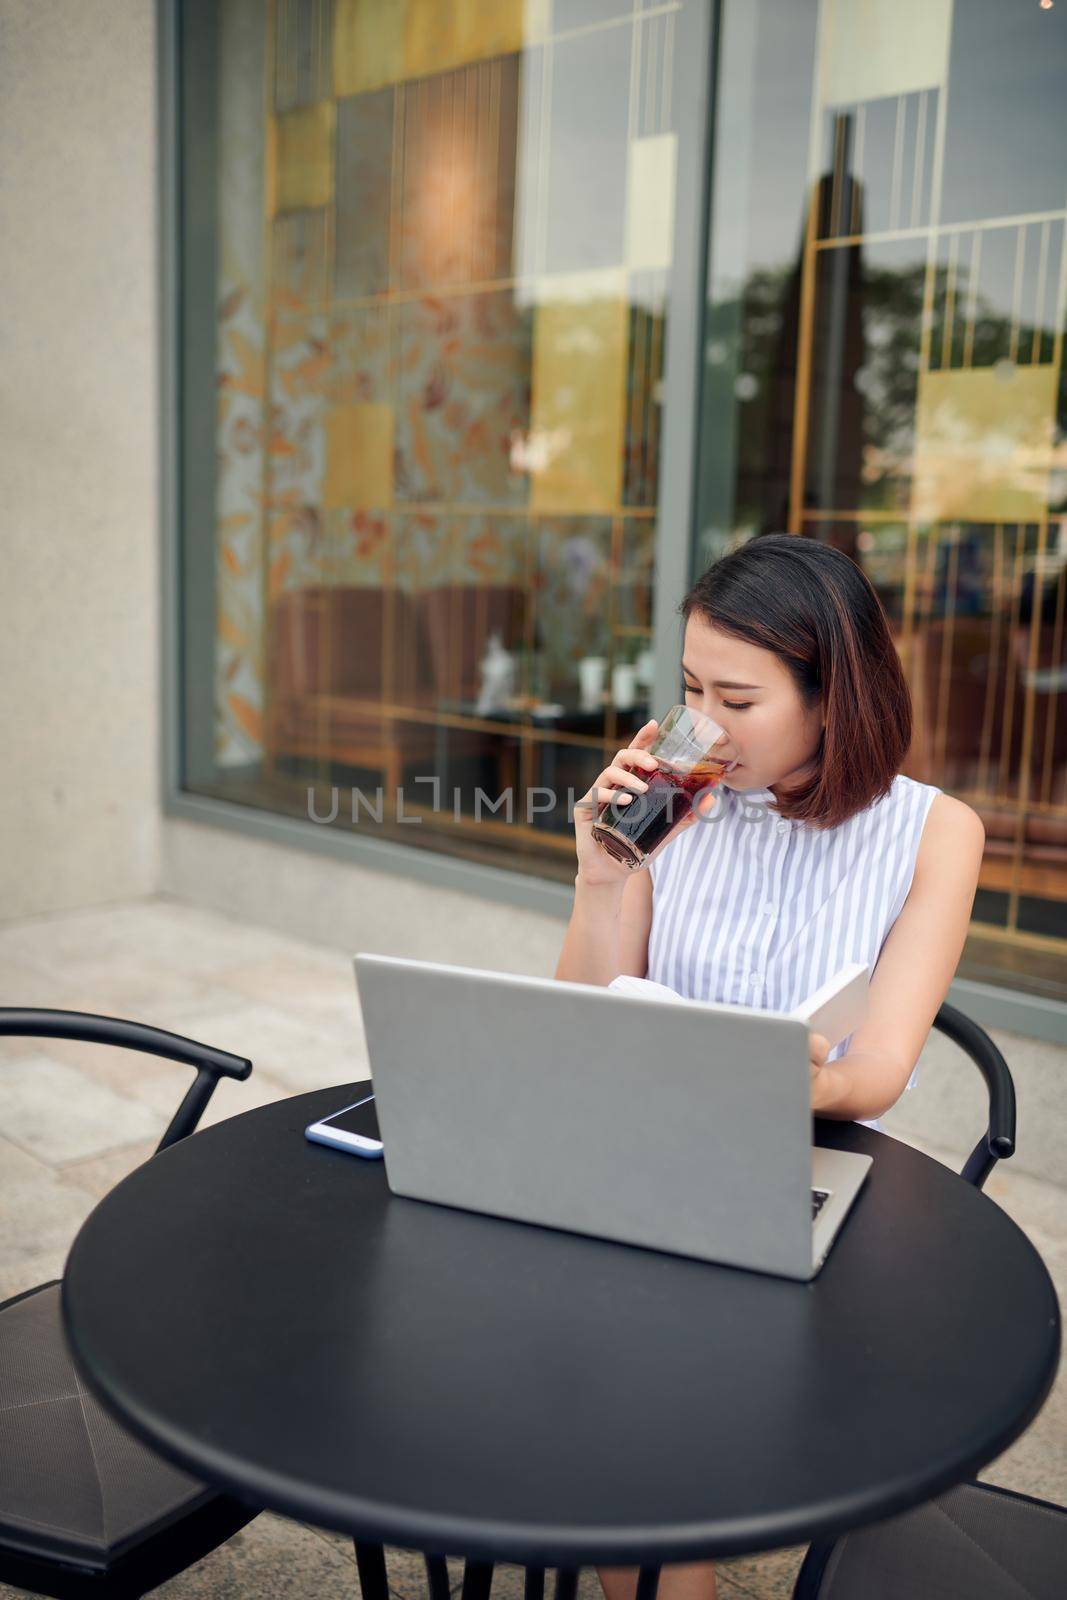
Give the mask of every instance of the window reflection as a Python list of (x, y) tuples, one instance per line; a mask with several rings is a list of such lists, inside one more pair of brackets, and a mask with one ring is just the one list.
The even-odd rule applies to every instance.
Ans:
[[(886, 606), (915, 699), (916, 731), (905, 771), (961, 795), (983, 815), (988, 837), (970, 969), (1012, 967), (1012, 939), (1067, 939), (1067, 648), (1063, 634), (1067, 525), (1067, 404), (1062, 359), (1067, 273), (1063, 166), (1067, 118), (1059, 77), (1067, 42), (1063, 8), (1005, 8), (990, 0), (896, 0), (855, 7), (842, 0), (762, 0), (750, 5), (724, 7), (703, 397), (698, 565), (761, 529), (783, 529), (836, 544), (863, 566)], [(1067, 982), (1061, 943), (1051, 943), (1037, 985), (1061, 995)]]
[[(222, 0), (182, 11), (186, 55), (217, 65), (217, 143), (191, 118), (184, 132), (190, 167), (215, 207), (217, 458), (215, 465), (215, 750), (195, 763), (197, 789), (302, 816), (309, 784), (405, 788), (409, 811), (424, 806), (426, 827), (392, 837), (571, 881), (574, 857), (567, 788), (579, 794), (648, 713), (666, 330), (670, 302), (679, 140), (693, 139), (694, 96), (679, 97), (680, 30), (703, 0), (637, 5), (581, 0), (472, 6), (445, 0)], [(480, 799), (515, 787), (515, 827), (495, 818), (472, 827)], [(540, 785), (555, 793), (528, 821), (519, 790)], [(207, 533), (186, 528), (189, 549)], [(190, 658), (190, 680), (209, 667)], [(190, 296), (189, 330), (201, 312)]]

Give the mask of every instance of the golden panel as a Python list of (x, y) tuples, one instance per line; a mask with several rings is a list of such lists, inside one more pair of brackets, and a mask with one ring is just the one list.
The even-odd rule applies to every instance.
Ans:
[(382, 403), (333, 407), (326, 415), (326, 466), (322, 505), (327, 508), (389, 507), (393, 499), (394, 409)]
[(1005, 362), (991, 368), (946, 370), (920, 374), (916, 423), (914, 514), (922, 521), (954, 519), (985, 522), (1035, 522), (1046, 514), (1054, 425), (1057, 373), (1053, 366), (1012, 367)]
[(477, 61), (521, 51), (524, 40), (524, 0), (407, 0), (404, 7), (404, 77), (409, 78), (427, 77)]
[(946, 84), (953, 0), (823, 0), (820, 18), (820, 104), (824, 106), (849, 105), (940, 86)]
[(334, 102), (326, 101), (286, 113), (275, 119), (275, 168), (273, 200), (275, 213), (316, 208), (329, 204), (333, 195), (333, 152)]
[(535, 318), (532, 382), (531, 428), (528, 455), (531, 478), (530, 506), (535, 510), (583, 513), (611, 511), (620, 504), (623, 466), (629, 314), (625, 297), (558, 300), (539, 306)]
[(333, 40), (333, 73), (334, 93), (338, 98), (363, 93), (404, 79), (404, 29), (405, 5), (400, 0), (335, 0)]
[(434, 76), (474, 62), (519, 52), (524, 45), (524, 0), (383, 0), (335, 0), (333, 47), (333, 83), (336, 97), (353, 95), (401, 81)]

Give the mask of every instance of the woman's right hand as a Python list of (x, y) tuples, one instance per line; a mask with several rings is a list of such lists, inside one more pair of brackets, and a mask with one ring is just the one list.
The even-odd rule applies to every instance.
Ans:
[[(634, 870), (613, 858), (596, 843), (592, 833), (593, 821), (601, 808), (618, 789), (643, 794), (649, 785), (639, 773), (657, 770), (657, 761), (647, 751), (658, 734), (658, 724), (653, 718), (635, 735), (632, 745), (618, 752), (610, 765), (601, 772), (585, 796), (573, 804), (579, 879), (589, 886), (623, 886)], [(621, 796), (618, 803), (621, 808), (634, 802)]]

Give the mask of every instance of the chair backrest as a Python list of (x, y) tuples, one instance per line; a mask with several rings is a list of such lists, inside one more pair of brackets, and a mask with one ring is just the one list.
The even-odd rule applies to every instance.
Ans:
[(292, 590), (278, 597), (272, 608), (269, 655), (269, 675), (274, 696), (297, 699), (325, 693), (380, 694), (383, 674), (384, 592), (381, 588), (332, 588), (319, 584)]
[(1016, 1099), (1013, 1079), (1004, 1057), (986, 1031), (957, 1008), (946, 1002), (940, 1007), (933, 1026), (953, 1040), (977, 1065), (986, 1083), (989, 1103), (989, 1119), (986, 1131), (975, 1147), (964, 1166), (960, 1175), (980, 1189), (999, 1158), (1006, 1159), (1014, 1153), (1016, 1125)]
[(425, 590), (413, 598), (436, 692), (442, 699), (463, 700), (476, 696), (479, 689), (479, 666), (491, 633), (498, 633), (505, 649), (513, 649), (523, 641), (524, 591), (514, 586), (486, 585), (451, 585)]
[(460, 649), (465, 636), (463, 628), (443, 639), (439, 627), (429, 625), (423, 602), (429, 601), (434, 618), (441, 604), (435, 597), (453, 592), (438, 589), (416, 597), (398, 589), (389, 592), (379, 587), (309, 585), (281, 595), (272, 606), (268, 671), (272, 695), (281, 701), (325, 694), (375, 700), (386, 697), (391, 684), (394, 701), (444, 694), (450, 650)]
[(245, 1081), (253, 1070), (251, 1060), (145, 1024), (95, 1014), (40, 1008), (0, 1008), (0, 1036), (58, 1038), (111, 1045), (152, 1054), (197, 1068), (197, 1075), (161, 1140), (156, 1154), (194, 1131), (221, 1075)]
[[(966, 777), (968, 763), (976, 763), (984, 730), (989, 742), (989, 758), (995, 770), (999, 762), (1006, 730), (1005, 705), (1011, 699), (1016, 675), (1010, 643), (1003, 625), (996, 635), (991, 618), (957, 617), (949, 624), (937, 618), (922, 628), (922, 702), (925, 710), (926, 736), (933, 747), (935, 733), (939, 731), (942, 739), (927, 753), (937, 757), (947, 782)], [(944, 696), (940, 731), (937, 727), (938, 710)]]
[[(1028, 744), (1032, 792), (1038, 791), (1047, 768), (1057, 789), (1067, 766), (1067, 720), (1048, 713), (1050, 698), (1063, 693), (1056, 674), (1063, 669), (1061, 639), (1053, 623), (1042, 619), (1037, 629), (1035, 676), (1029, 685), (1029, 624), (1022, 628), (1009, 613), (994, 617), (962, 617), (933, 621), (923, 629), (921, 702), (923, 706), (928, 759), (937, 759), (938, 781), (953, 787), (972, 787), (984, 740), (991, 776), (1002, 770), (1017, 784), (1024, 765), (1027, 699), (1032, 697), (1035, 710)], [(936, 728), (940, 705), (942, 726)]]

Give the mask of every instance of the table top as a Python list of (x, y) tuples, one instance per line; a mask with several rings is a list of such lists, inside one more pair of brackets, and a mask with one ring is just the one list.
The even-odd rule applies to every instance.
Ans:
[(999, 1455), (1037, 1413), (1055, 1376), (1060, 1334), (1056, 1295), (1041, 1258), (1011, 1219), (984, 1195), (920, 1152), (856, 1124), (816, 1121), (818, 1143), (872, 1154), (873, 1169), (819, 1276), (805, 1284), (391, 1196), (382, 1165), (306, 1142), (305, 1125), (359, 1098), (369, 1085), (349, 1084), (285, 1100), (214, 1125), (151, 1158), (97, 1205), (77, 1237), (68, 1261), (62, 1297), (68, 1337), (90, 1384), (130, 1428), (187, 1470), (252, 1502), (318, 1525), (397, 1546), (540, 1565), (663, 1563), (772, 1548), (875, 1520), (934, 1496)]

